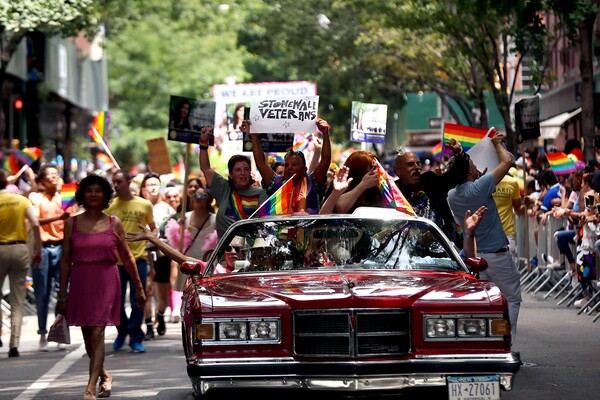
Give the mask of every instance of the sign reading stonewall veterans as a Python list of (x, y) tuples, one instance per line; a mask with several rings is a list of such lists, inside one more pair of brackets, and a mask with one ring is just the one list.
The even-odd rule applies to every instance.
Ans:
[[(286, 97), (277, 97), (253, 99), (251, 103), (249, 118), (251, 122), (250, 132), (259, 134), (262, 150), (269, 152), (284, 152), (292, 148), (295, 133), (316, 132), (319, 96), (288, 96)], [(251, 151), (253, 146), (249, 137), (244, 137), (243, 151)]]
[(352, 116), (351, 141), (358, 142), (363, 142), (383, 144), (385, 141), (387, 121), (387, 105), (379, 104), (356, 102), (352, 102)]
[[(198, 144), (200, 136), (200, 131), (202, 127), (206, 126), (214, 128), (216, 105), (215, 101), (209, 101), (191, 98), (176, 96), (171, 96), (170, 101), (170, 105), (168, 139), (171, 140), (189, 143)], [(211, 140), (209, 144), (213, 144), (214, 139), (211, 136)]]

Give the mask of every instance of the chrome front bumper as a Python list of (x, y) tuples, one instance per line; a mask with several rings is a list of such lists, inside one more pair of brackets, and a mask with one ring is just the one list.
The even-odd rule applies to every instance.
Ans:
[[(286, 359), (224, 360), (205, 360), (188, 363), (188, 373), (196, 395), (202, 395), (214, 388), (238, 388), (303, 389), (325, 391), (391, 391), (412, 388), (445, 386), (447, 376), (499, 375), (501, 388), (508, 391), (512, 389), (514, 376), (521, 364), (518, 354), (486, 355), (458, 355), (426, 356), (404, 361), (358, 362), (313, 362), (309, 363)], [(327, 374), (315, 371), (330, 371)], [(370, 373), (376, 371), (380, 373)]]

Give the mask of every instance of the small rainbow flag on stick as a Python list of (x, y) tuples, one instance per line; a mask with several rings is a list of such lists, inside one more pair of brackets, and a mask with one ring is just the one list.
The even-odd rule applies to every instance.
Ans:
[(307, 148), (309, 144), (312, 139), (312, 135), (311, 133), (305, 134), (307, 135), (300, 133), (296, 133), (294, 136), (294, 140), (292, 150), (295, 151), (303, 151)]
[(451, 154), (451, 151), (445, 149), (445, 144), (448, 140), (453, 139), (457, 140), (461, 145), (464, 152), (468, 152), (470, 149), (487, 135), (489, 131), (486, 129), (475, 128), (456, 124), (444, 123), (442, 127), (442, 141), (444, 144), (444, 153)]
[(104, 153), (100, 152), (98, 152), (96, 156), (96, 163), (98, 168), (104, 171), (105, 171), (114, 167), (114, 164), (112, 160), (109, 156)]
[(443, 145), (442, 142), (439, 142), (439, 143), (432, 147), (431, 150), (432, 155), (434, 159), (438, 159), (442, 154), (442, 149)]
[(75, 204), (76, 198), (75, 200), (75, 195), (77, 187), (77, 182), (63, 184), (60, 193), (62, 198), (62, 202), (61, 207), (64, 210), (71, 206), (71, 205)]
[(261, 217), (278, 214), (290, 214), (292, 210), (293, 179), (295, 175), (294, 175), (286, 182), (262, 204), (258, 208), (250, 217), (251, 218), (257, 214)]
[[(110, 122), (111, 116), (111, 112), (99, 112), (96, 116), (93, 122), (92, 121), (92, 126), (88, 133), (96, 143), (101, 144), (101, 140), (107, 143), (108, 139), (108, 127)], [(96, 131), (98, 135), (94, 134), (94, 130)]]
[(555, 175), (564, 175), (569, 174), (576, 171), (576, 166), (574, 162), (563, 152), (557, 151), (558, 152), (546, 153), (546, 156), (551, 168)]
[(413, 209), (393, 180), (377, 160), (379, 187), (382, 197), (384, 207), (390, 208), (394, 208), (404, 213), (412, 216), (416, 215)]

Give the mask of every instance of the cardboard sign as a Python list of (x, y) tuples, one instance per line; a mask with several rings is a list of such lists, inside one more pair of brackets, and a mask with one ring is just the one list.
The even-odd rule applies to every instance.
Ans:
[(383, 144), (385, 141), (387, 122), (387, 105), (381, 104), (364, 103), (358, 102), (352, 102), (352, 114), (351, 141)]
[[(175, 96), (171, 96), (170, 101), (170, 105), (168, 139), (181, 142), (199, 144), (200, 132), (201, 128), (206, 126), (214, 128), (216, 105), (215, 101), (211, 101)], [(214, 139), (211, 137), (209, 144), (213, 144)]]
[(159, 137), (161, 138), (150, 139), (146, 141), (148, 149), (149, 157), (149, 162), (152, 171), (162, 175), (163, 174), (168, 174), (172, 172), (171, 164), (166, 142), (165, 138)]
[(269, 133), (274, 134), (304, 132), (317, 132), (316, 123), (318, 112), (319, 96), (290, 96), (286, 97), (265, 97), (252, 100), (250, 109), (251, 133)]

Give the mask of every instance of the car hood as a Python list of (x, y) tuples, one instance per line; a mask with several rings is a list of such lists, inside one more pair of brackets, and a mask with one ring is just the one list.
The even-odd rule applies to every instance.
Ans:
[(214, 276), (206, 281), (202, 292), (203, 304), (214, 308), (244, 305), (246, 307), (254, 305), (282, 306), (294, 308), (321, 307), (370, 307), (374, 306), (411, 307), (416, 301), (441, 303), (451, 300), (454, 305), (458, 301), (487, 304), (502, 301), (500, 293), (494, 285), (486, 281), (479, 281), (467, 274), (454, 272), (449, 273), (426, 271), (334, 271), (328, 271), (258, 274), (246, 274), (222, 276)]

